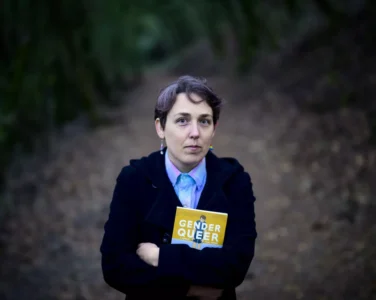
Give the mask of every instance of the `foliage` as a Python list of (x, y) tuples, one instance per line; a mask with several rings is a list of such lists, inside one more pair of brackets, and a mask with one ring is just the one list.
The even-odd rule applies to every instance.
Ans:
[[(3, 173), (10, 158), (16, 149), (30, 149), (38, 136), (45, 132), (54, 131), (66, 122), (73, 119), (83, 112), (87, 114), (94, 125), (99, 119), (98, 104), (111, 102), (111, 91), (119, 81), (125, 87), (138, 81), (142, 74), (144, 68), (154, 61), (177, 52), (196, 39), (205, 36), (209, 38), (216, 53), (220, 55), (224, 53), (226, 39), (223, 33), (224, 27), (230, 27), (239, 45), (239, 70), (247, 70), (252, 63), (252, 56), (266, 36), (270, 42), (275, 42), (281, 30), (267, 11), (281, 11), (295, 18), (302, 2), (297, 0), (284, 0), (280, 6), (263, 1), (229, 0), (191, 1), (171, 0), (160, 2), (148, 0), (139, 1), (59, 0), (54, 1), (36, 0), (4, 0), (1, 15), (0, 51), (2, 57), (0, 87), (0, 174)], [(328, 16), (337, 16), (336, 11), (328, 0), (315, 1)]]

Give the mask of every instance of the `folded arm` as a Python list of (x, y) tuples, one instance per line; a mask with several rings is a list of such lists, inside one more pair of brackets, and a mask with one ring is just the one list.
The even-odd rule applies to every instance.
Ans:
[(255, 240), (257, 235), (255, 226), (254, 203), (255, 200), (249, 175), (243, 172), (235, 181), (234, 188), (230, 190), (232, 202), (232, 210), (229, 214), (224, 244), (223, 248), (205, 248), (199, 251), (186, 245), (162, 245), (159, 252), (158, 274), (166, 276), (181, 276), (187, 280), (193, 285), (214, 287), (220, 289), (239, 286), (244, 279), (254, 255)]
[(132, 168), (123, 168), (117, 179), (110, 208), (109, 217), (105, 225), (105, 231), (100, 250), (102, 254), (102, 270), (105, 281), (112, 287), (126, 294), (130, 291), (160, 282), (161, 278), (180, 278), (194, 286), (211, 287), (221, 289), (237, 286), (243, 281), (253, 257), (256, 234), (254, 212), (254, 197), (249, 175), (245, 172), (235, 180), (236, 184), (228, 190), (232, 200), (223, 248), (205, 248), (201, 250), (193, 249), (186, 245), (161, 245), (159, 252), (158, 267), (154, 267), (143, 260), (136, 253), (138, 245), (138, 228), (140, 228), (140, 218), (135, 204), (128, 198), (127, 193), (130, 189), (134, 190), (137, 186), (137, 179)]
[(127, 191), (134, 190), (137, 184), (136, 177), (132, 168), (123, 168), (117, 179), (110, 208), (109, 216), (105, 226), (105, 231), (100, 249), (102, 256), (102, 270), (105, 282), (112, 287), (126, 294), (130, 289), (144, 286), (151, 283), (157, 279), (157, 275), (156, 268), (144, 262), (136, 253), (138, 240), (137, 237), (140, 219), (135, 204), (127, 195)]

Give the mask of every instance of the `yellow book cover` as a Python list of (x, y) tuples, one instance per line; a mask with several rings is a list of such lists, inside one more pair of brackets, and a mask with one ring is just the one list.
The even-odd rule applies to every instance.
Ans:
[(186, 244), (193, 248), (200, 250), (206, 247), (210, 247), (221, 248), (223, 245), (228, 216), (226, 213), (222, 213), (204, 210), (200, 210), (183, 207), (177, 207), (175, 218), (172, 238), (171, 243), (174, 244)]

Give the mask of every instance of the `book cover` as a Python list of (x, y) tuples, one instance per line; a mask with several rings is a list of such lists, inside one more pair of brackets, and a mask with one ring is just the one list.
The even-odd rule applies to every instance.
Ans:
[(212, 247), (221, 248), (223, 245), (228, 215), (224, 213), (202, 210), (193, 209), (184, 207), (177, 207), (174, 224), (173, 232), (171, 242), (173, 244), (186, 244), (193, 248), (200, 250), (206, 247)]

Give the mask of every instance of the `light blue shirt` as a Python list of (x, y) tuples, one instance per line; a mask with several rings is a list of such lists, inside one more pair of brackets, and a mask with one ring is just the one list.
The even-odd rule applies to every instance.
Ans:
[[(206, 167), (206, 161), (205, 156), (198, 165), (187, 174), (191, 176), (195, 182), (192, 195), (192, 198), (188, 207), (195, 209), (197, 207), (200, 197), (205, 185), (206, 181), (207, 174)], [(165, 165), (167, 174), (172, 184), (177, 195), (181, 194), (182, 189), (182, 185), (179, 179), (179, 175), (185, 173), (180, 172), (176, 167), (171, 161), (168, 156), (168, 150), (166, 150), (165, 159)], [(179, 199), (180, 200), (183, 204), (183, 199)]]

